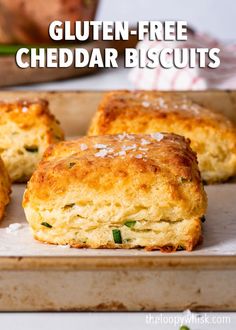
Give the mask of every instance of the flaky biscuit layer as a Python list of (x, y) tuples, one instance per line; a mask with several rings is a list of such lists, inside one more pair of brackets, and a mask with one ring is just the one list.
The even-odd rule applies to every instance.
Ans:
[(32, 174), (46, 149), (51, 144), (63, 140), (64, 135), (59, 123), (49, 111), (47, 101), (39, 100), (34, 102), (24, 101), (20, 101), (13, 103), (0, 103), (0, 154), (10, 175), (12, 181), (20, 182), (24, 182), (28, 180)]

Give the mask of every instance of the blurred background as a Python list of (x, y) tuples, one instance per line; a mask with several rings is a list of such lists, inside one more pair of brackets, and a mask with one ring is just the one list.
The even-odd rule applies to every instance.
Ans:
[[(236, 88), (236, 0), (217, 1), (213, 0), (167, 0), (163, 1), (153, 0), (63, 0), (13, 0), (0, 0), (0, 88), (53, 90), (58, 89), (76, 90), (97, 89), (103, 90), (116, 88), (174, 90), (234, 89)], [(96, 69), (92, 70), (88, 68), (76, 69), (72, 66), (66, 69), (19, 69), (15, 63), (15, 51), (23, 45), (36, 46), (40, 44), (50, 48), (48, 36), (48, 23), (55, 19), (66, 20), (93, 20), (95, 16), (97, 20), (123, 21), (127, 20), (135, 25), (138, 20), (186, 20), (189, 26), (194, 29), (194, 33), (189, 34), (188, 43), (179, 43), (173, 42), (172, 48), (210, 47), (216, 46), (221, 49), (221, 67), (215, 70), (190, 68), (166, 70), (161, 68), (158, 72), (154, 69), (127, 69), (123, 67), (122, 54), (125, 47), (136, 47), (137, 41), (133, 39), (125, 43), (108, 44), (103, 42), (95, 42), (91, 41), (83, 44), (70, 45), (70, 47), (83, 47), (89, 49), (98, 47), (102, 50), (106, 47), (117, 47), (120, 53), (119, 69)], [(139, 49), (145, 47), (145, 43), (141, 41), (138, 45)], [(159, 43), (158, 48), (164, 48), (166, 43)], [(156, 47), (155, 42), (148, 47)]]
[(194, 27), (200, 31), (203, 31), (226, 41), (236, 40), (236, 0), (153, 0), (101, 0), (97, 16), (97, 20), (127, 20), (134, 23), (139, 20), (186, 20)]

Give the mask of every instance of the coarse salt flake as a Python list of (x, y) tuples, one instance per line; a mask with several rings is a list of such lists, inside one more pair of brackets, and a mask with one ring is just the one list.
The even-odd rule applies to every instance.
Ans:
[(84, 151), (88, 149), (88, 146), (86, 144), (82, 143), (81, 145), (80, 143), (80, 147), (81, 151)]
[(107, 148), (107, 145), (103, 144), (96, 144), (93, 146), (97, 149), (103, 149)]
[(125, 133), (121, 134), (120, 134), (117, 136), (120, 141), (124, 140), (127, 134)]
[(144, 158), (143, 157), (143, 155), (141, 154), (137, 154), (135, 157), (135, 158), (140, 159)]
[(136, 138), (132, 135), (125, 133), (122, 134), (118, 134), (117, 136), (118, 140), (123, 141), (124, 139), (133, 140)]
[(100, 151), (95, 154), (95, 157), (101, 157), (102, 158), (107, 156), (108, 154), (108, 150), (104, 149), (101, 149)]
[(128, 151), (131, 150), (136, 150), (137, 146), (136, 144), (132, 145), (127, 145), (129, 146), (125, 145), (127, 146), (122, 146), (122, 150)]
[(28, 107), (24, 106), (23, 108), (22, 106), (22, 112), (24, 113), (28, 112)]
[(150, 134), (152, 138), (159, 142), (164, 138), (164, 135), (160, 133), (153, 133), (151, 134)]
[(141, 144), (142, 146), (147, 145), (149, 145), (151, 142), (142, 138), (141, 140)]
[(166, 105), (164, 100), (162, 98), (158, 98), (158, 100), (159, 106), (163, 108), (164, 106), (165, 108), (165, 104)]
[(150, 103), (146, 101), (143, 101), (142, 104), (143, 107), (149, 107), (150, 105)]
[(132, 140), (136, 139), (135, 138), (133, 135), (127, 134), (126, 138), (127, 136), (127, 139)]

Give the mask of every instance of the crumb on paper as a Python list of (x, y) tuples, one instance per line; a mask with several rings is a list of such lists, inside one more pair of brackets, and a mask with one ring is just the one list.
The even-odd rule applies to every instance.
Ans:
[(14, 224), (10, 224), (6, 229), (7, 234), (8, 233), (12, 233), (16, 232), (23, 227), (23, 225), (19, 223), (12, 223)]
[(191, 315), (192, 313), (190, 309), (186, 309), (188, 310), (184, 310), (183, 313), (186, 317), (186, 315)]
[(60, 248), (65, 249), (69, 249), (71, 246), (68, 244), (64, 244), (66, 245), (56, 245)]

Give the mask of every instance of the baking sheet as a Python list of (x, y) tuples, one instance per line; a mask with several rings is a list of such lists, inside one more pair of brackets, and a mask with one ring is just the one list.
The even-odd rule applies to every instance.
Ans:
[[(14, 185), (11, 203), (8, 208), (6, 216), (0, 224), (0, 311), (122, 311), (153, 311), (162, 310), (169, 311), (190, 309), (203, 311), (236, 310), (236, 182), (206, 187), (209, 201), (207, 220), (203, 225), (204, 243), (191, 252), (180, 251), (168, 254), (157, 251), (147, 252), (143, 250), (105, 250), (75, 249), (44, 244), (34, 240), (25, 219), (21, 203), (24, 185)], [(92, 117), (103, 94), (102, 92), (78, 91), (58, 92), (0, 91), (0, 99), (7, 100), (45, 98), (49, 101), (51, 110), (61, 122), (67, 136), (76, 136), (85, 134)], [(194, 100), (226, 114), (236, 123), (236, 92), (222, 91), (183, 92)], [(11, 223), (21, 223), (22, 227), (18, 231), (8, 232)]]
[[(7, 209), (6, 215), (0, 226), (0, 257), (13, 257), (60, 256), (76, 256), (80, 257), (117, 256), (167, 256), (159, 251), (148, 252), (141, 249), (131, 250), (108, 250), (76, 249), (65, 246), (54, 246), (38, 242), (33, 239), (30, 229), (26, 221), (23, 210), (21, 206), (22, 197), (25, 187), (24, 185), (13, 185), (12, 201)], [(204, 238), (203, 243), (192, 252), (180, 251), (171, 254), (171, 256), (236, 256), (236, 183), (225, 183), (225, 184), (206, 186), (209, 204), (208, 211), (206, 217), (206, 221), (203, 225), (203, 232)], [(16, 231), (9, 232), (9, 225), (13, 223), (19, 223), (23, 226)]]

